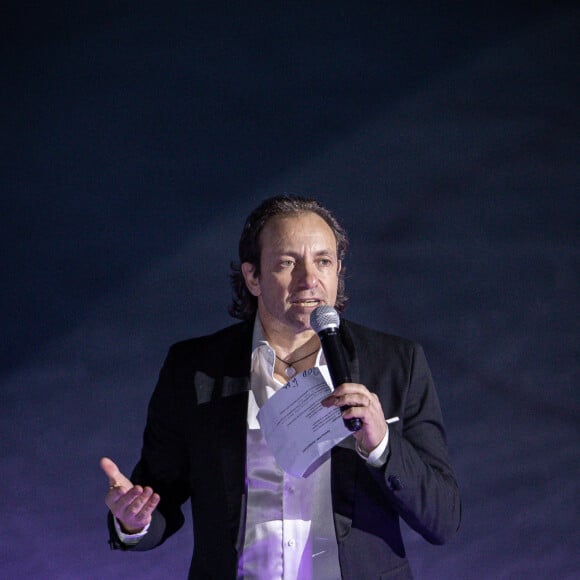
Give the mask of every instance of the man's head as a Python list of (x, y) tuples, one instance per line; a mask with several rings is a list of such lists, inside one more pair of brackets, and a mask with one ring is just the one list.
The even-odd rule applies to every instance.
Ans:
[(267, 224), (273, 225), (273, 220), (278, 220), (286, 218), (295, 218), (307, 214), (313, 214), (324, 221), (326, 225), (330, 230), (334, 239), (336, 256), (339, 264), (337, 295), (334, 306), (339, 312), (344, 309), (347, 299), (344, 290), (344, 279), (345, 271), (344, 266), (340, 268), (348, 247), (348, 239), (345, 231), (333, 215), (316, 200), (295, 196), (288, 196), (284, 195), (266, 199), (249, 215), (243, 229), (239, 244), (239, 263), (231, 263), (231, 278), (233, 294), (233, 302), (230, 310), (231, 316), (249, 321), (254, 316), (258, 307), (258, 297), (248, 289), (242, 268), (242, 264), (250, 264), (253, 270), (253, 277), (260, 280), (263, 244), (263, 238), (262, 234)]

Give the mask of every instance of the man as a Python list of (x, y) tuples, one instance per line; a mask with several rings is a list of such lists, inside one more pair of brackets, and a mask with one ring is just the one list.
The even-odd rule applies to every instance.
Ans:
[(320, 305), (331, 305), (341, 312), (345, 305), (343, 260), (348, 245), (345, 232), (329, 211), (313, 200), (281, 195), (264, 201), (247, 219), (239, 244), (240, 264), (232, 264), (233, 314), (244, 321), (211, 335), (175, 344), (170, 350), (149, 407), (141, 458), (129, 480), (107, 457), (100, 461), (110, 485), (106, 498), (112, 547), (143, 551), (159, 545), (183, 525), (182, 504), (190, 498), (195, 533), (190, 578), (330, 579), (411, 578), (399, 527), (400, 517), (431, 543), (442, 544), (456, 532), (460, 519), (460, 500), (456, 481), (449, 463), (439, 403), (422, 349), (410, 341), (371, 330), (343, 319), (339, 328), (352, 382), (336, 386), (322, 405), (344, 407), (343, 418), (361, 418), (363, 427), (323, 456), (307, 476), (299, 479), (283, 472), (265, 443), (256, 416), (260, 407), (293, 375), (316, 365), (327, 376), (327, 367), (318, 336), (310, 327), (310, 313)]

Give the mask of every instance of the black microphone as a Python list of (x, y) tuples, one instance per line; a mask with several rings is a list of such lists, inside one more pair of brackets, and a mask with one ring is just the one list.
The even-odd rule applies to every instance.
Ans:
[[(340, 319), (336, 310), (330, 306), (319, 306), (311, 313), (310, 322), (312, 329), (318, 334), (326, 360), (332, 382), (335, 388), (344, 383), (352, 382), (349, 370), (347, 366), (339, 334)], [(362, 420), (359, 418), (352, 418), (343, 420), (345, 425), (350, 431), (359, 431), (362, 427)], [(344, 406), (340, 407), (341, 411), (347, 410), (350, 406)]]

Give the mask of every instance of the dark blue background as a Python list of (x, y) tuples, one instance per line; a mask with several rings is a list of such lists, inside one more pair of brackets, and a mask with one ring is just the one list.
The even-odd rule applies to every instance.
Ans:
[(464, 520), (459, 536), (448, 546), (434, 548), (406, 530), (409, 555), (417, 578), (571, 578), (580, 571), (577, 361), (578, 229), (578, 9), (570, 2), (212, 2), (20, 2), (0, 8), (2, 80), (0, 94), (0, 242), (2, 247), (0, 460), (2, 473), (0, 515), (0, 570), (5, 578), (184, 578), (190, 557), (191, 533), (189, 527), (153, 554), (124, 554), (108, 551), (104, 524), (106, 480), (97, 467), (100, 455), (109, 454), (128, 472), (138, 455), (147, 402), (169, 343), (228, 325), (228, 263), (235, 258), (243, 218), (265, 196), (286, 191), (316, 196), (334, 210), (350, 232), (352, 245), (348, 261), (349, 318), (420, 341), (426, 349), (443, 403), (451, 452), (464, 497)]

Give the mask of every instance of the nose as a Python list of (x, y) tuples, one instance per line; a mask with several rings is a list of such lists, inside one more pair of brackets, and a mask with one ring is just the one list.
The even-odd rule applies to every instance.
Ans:
[(300, 265), (300, 267), (295, 269), (296, 276), (296, 280), (299, 287), (304, 288), (315, 288), (318, 283), (318, 278), (315, 265), (305, 262)]

